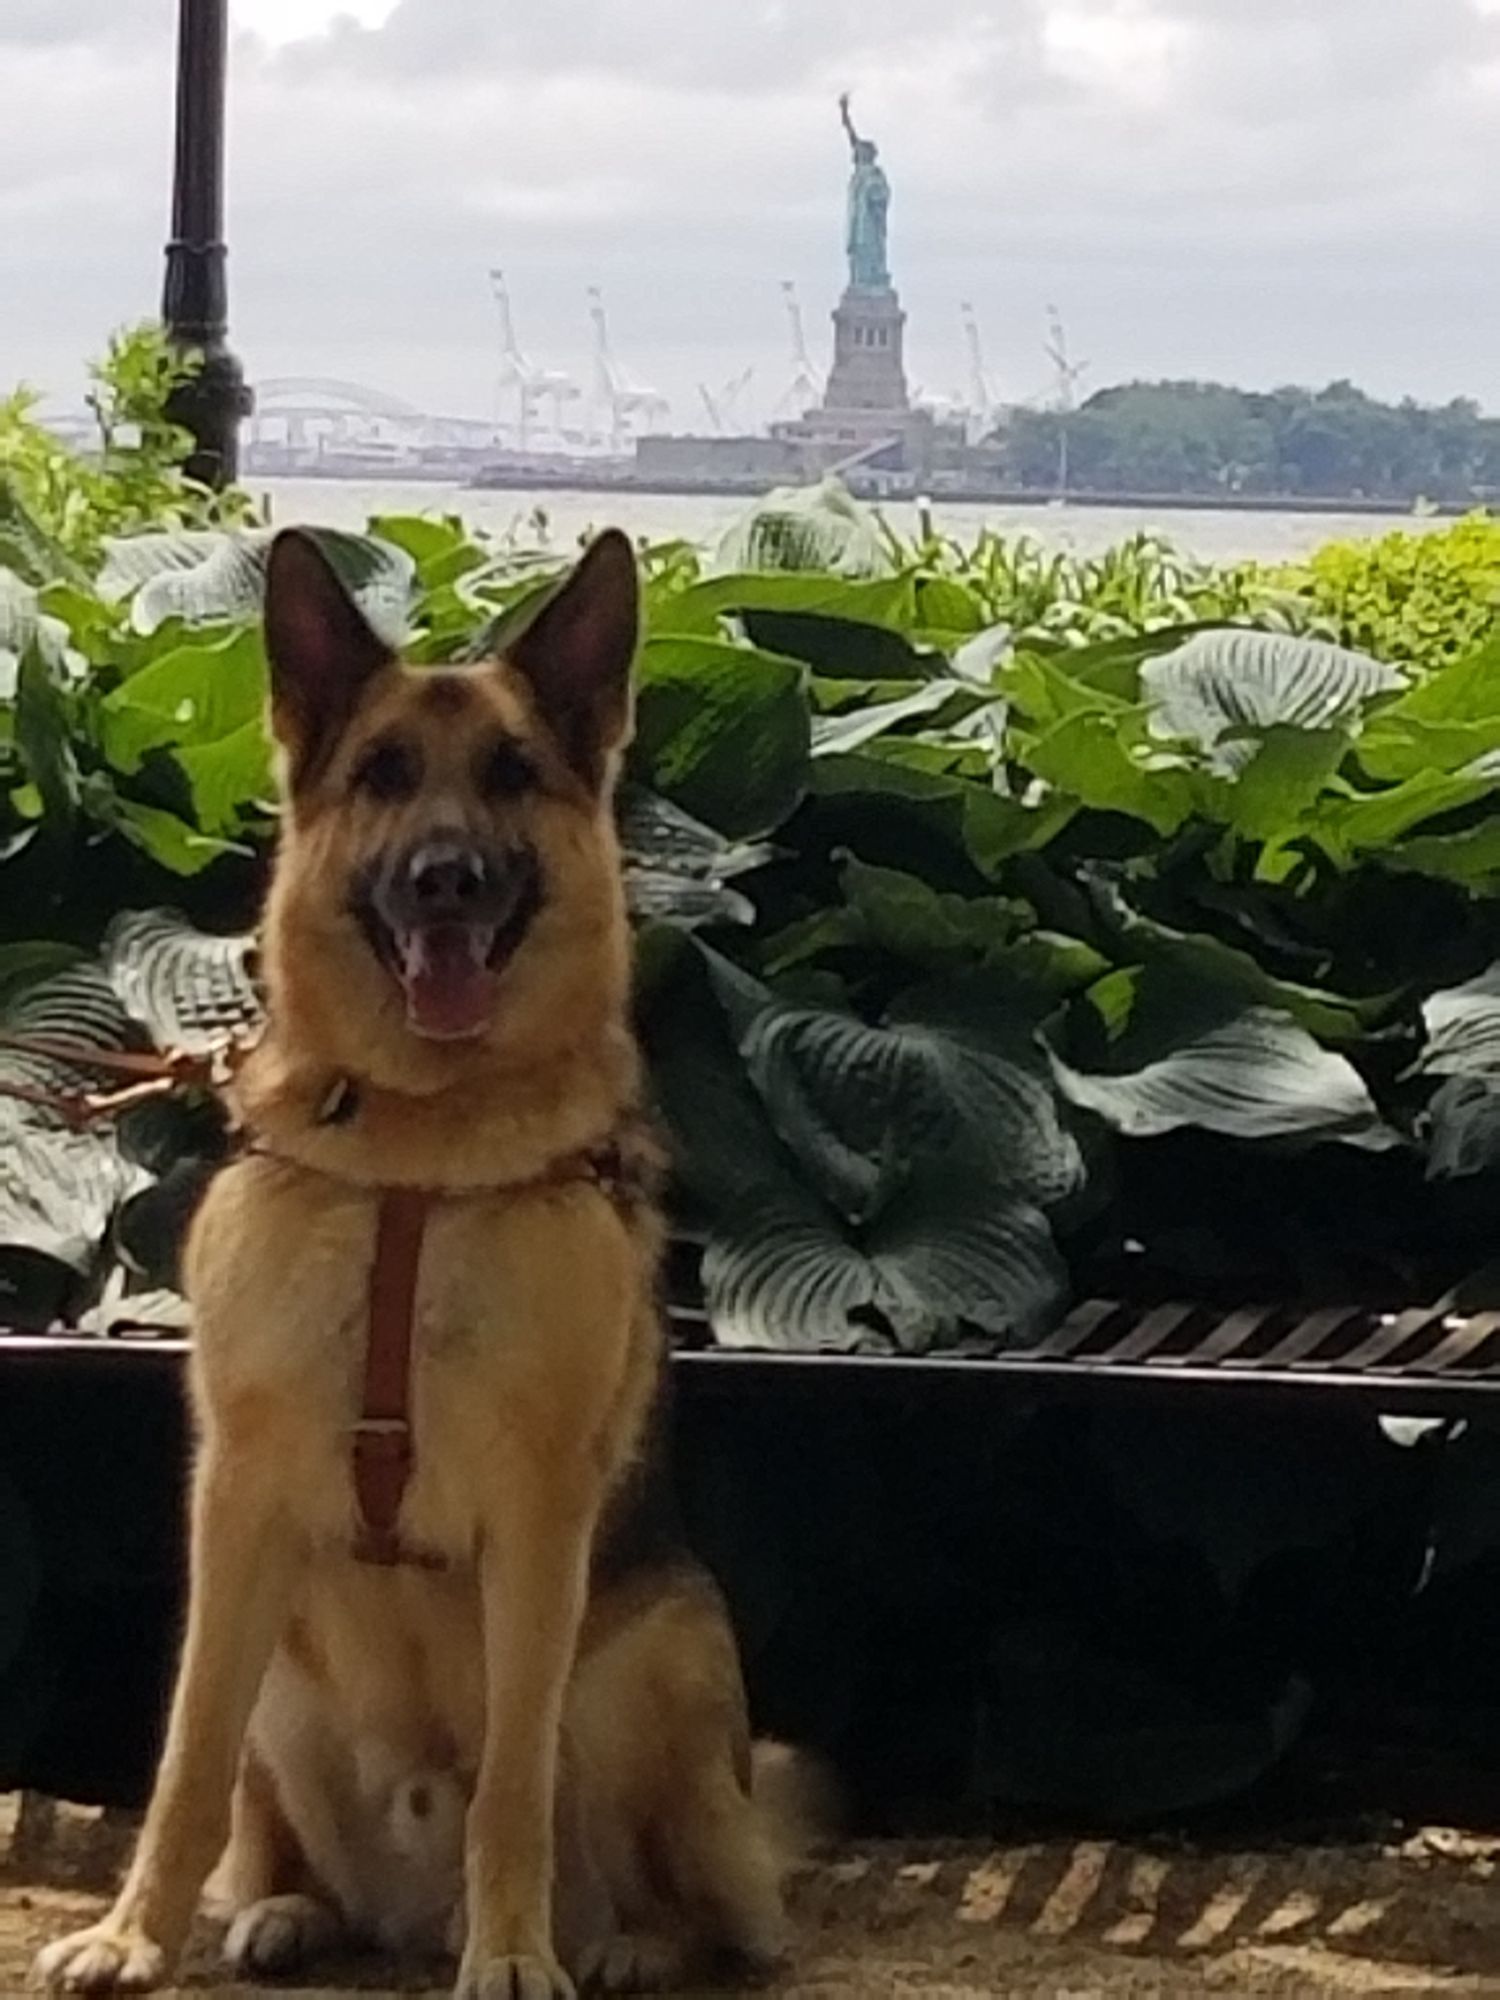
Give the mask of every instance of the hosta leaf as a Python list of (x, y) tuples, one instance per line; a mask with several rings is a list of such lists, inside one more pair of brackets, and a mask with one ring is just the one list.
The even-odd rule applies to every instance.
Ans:
[(1205, 932), (1180, 930), (1131, 906), (1120, 883), (1093, 872), (1086, 877), (1090, 901), (1107, 939), (1113, 939), (1121, 956), (1143, 962), (1187, 992), (1203, 990), (1235, 995), (1244, 1002), (1286, 1012), (1318, 1038), (1352, 1042), (1388, 1013), (1400, 999), (1399, 992), (1356, 998), (1318, 987), (1275, 977), (1264, 969), (1253, 954)]
[(1225, 794), (1227, 823), (1248, 839), (1268, 841), (1293, 837), (1303, 818), (1338, 769), (1349, 747), (1350, 737), (1344, 728), (1315, 729), (1279, 723), (1247, 740), (1252, 753)]
[(439, 519), (415, 515), (379, 515), (368, 521), (369, 535), (380, 542), (404, 551), (413, 561), (415, 583), (424, 591), (437, 590), (483, 568), (490, 559), (484, 547), (473, 539), (461, 519), (452, 515)]
[(39, 797), (46, 831), (51, 834), (64, 834), (76, 815), (81, 791), (62, 668), (48, 659), (35, 636), (22, 652), (17, 675), (14, 719), (16, 743), (31, 781)]
[(1432, 993), (1421, 1007), (1427, 1039), (1416, 1066), (1423, 1073), (1437, 1075), (1483, 1075), (1500, 1079), (1500, 962), (1495, 963), (1471, 981)]
[(227, 1036), (252, 1032), (262, 1020), (263, 1006), (255, 979), (255, 941), (247, 935), (222, 936), (203, 932), (169, 909), (153, 909), (125, 913), (110, 923), (101, 952), (104, 974), (127, 1014), (145, 1029), (156, 1046), (202, 1052)]
[(985, 697), (974, 689), (954, 680), (939, 678), (895, 700), (816, 719), (812, 727), (812, 750), (815, 757), (853, 752), (902, 723), (944, 710), (952, 717), (960, 717), (985, 704)]
[[(114, 1123), (106, 1120), (75, 1131), (59, 1112), (0, 1093), (0, 1265), (7, 1251), (22, 1249), (39, 1254), (83, 1277), (93, 1269), (116, 1209), (147, 1177), (122, 1152)], [(77, 966), (27, 988), (0, 1008), (0, 1032), (59, 1039), (114, 1052), (140, 1042), (102, 971), (92, 966)], [(67, 1095), (101, 1087), (98, 1074), (83, 1066), (0, 1044), (0, 1081)]]
[(263, 589), (265, 560), (270, 540), (269, 531), (171, 531), (110, 539), (97, 587), (105, 599), (131, 598), (131, 624), (137, 632), (148, 635), (173, 616), (191, 625), (248, 619), (258, 615)]
[(37, 940), (0, 946), (0, 1009), (10, 1005), (27, 989), (83, 963), (84, 955), (78, 947), (60, 942)]
[(856, 1239), (811, 1203), (765, 1204), (727, 1223), (711, 1238), (702, 1264), (706, 1304), (715, 1337), (727, 1347), (916, 1354), (949, 1347), (974, 1352), (1036, 1340), (1056, 1322), (1067, 1300), (1067, 1277), (1044, 1216), (1021, 1202), (1000, 1198), (972, 1180), (939, 1180), (917, 1185)]
[(1055, 726), (1027, 748), (1026, 763), (1032, 772), (1065, 795), (1095, 810), (1124, 813), (1144, 821), (1164, 836), (1176, 832), (1193, 813), (1196, 794), (1189, 775), (1161, 756), (1134, 745), (1118, 714), (1081, 710)]
[(862, 628), (867, 642), (892, 637), (899, 642), (896, 657), (909, 662), (912, 652), (906, 638), (914, 619), (913, 585), (906, 575), (855, 579), (828, 572), (751, 571), (716, 575), (648, 597), (651, 607), (649, 629), (663, 635), (721, 636), (724, 619), (760, 615), (823, 621), (840, 629), (844, 646), (857, 646)]
[(205, 833), (173, 813), (120, 795), (104, 782), (96, 784), (90, 779), (90, 809), (93, 816), (174, 875), (189, 877), (200, 873), (224, 854), (249, 851), (228, 841)]
[(21, 655), (33, 644), (49, 669), (62, 673), (67, 663), (69, 632), (66, 623), (42, 610), (38, 591), (13, 572), (0, 567), (0, 701), (13, 700)]
[(1407, 838), (1382, 857), (1383, 865), (1391, 869), (1422, 874), (1457, 883), (1474, 892), (1493, 892), (1500, 884), (1500, 817), (1489, 817), (1476, 826), (1451, 834), (1417, 834)]
[(631, 755), (632, 767), (650, 787), (728, 835), (757, 835), (777, 826), (800, 803), (810, 762), (810, 718), (798, 662), (718, 640), (661, 636), (644, 644), (639, 667), (636, 734)]
[[(813, 789), (818, 799), (836, 810), (836, 823), (850, 845), (862, 854), (876, 851), (894, 861), (908, 845), (913, 829), (936, 835), (967, 855), (981, 874), (992, 876), (1010, 856), (1043, 847), (1070, 821), (1077, 809), (1076, 801), (1065, 796), (1050, 798), (1035, 806), (999, 796), (984, 784), (877, 758), (865, 752), (816, 759), (813, 768)], [(883, 837), (887, 844), (875, 849), (873, 843)]]
[(1427, 1131), (1428, 1177), (1435, 1180), (1455, 1179), (1486, 1171), (1500, 1163), (1500, 1077), (1478, 1074), (1453, 1074), (1446, 1076), (1428, 1104), (1425, 1117)]
[(1119, 972), (1090, 992), (1111, 1031), (1107, 1063), (1083, 1065), (1053, 1049), (1054, 1070), (1061, 1089), (1076, 1104), (1096, 1114), (1128, 1138), (1151, 1138), (1191, 1125), (1241, 1140), (1339, 1141), (1376, 1151), (1398, 1145), (1398, 1135), (1382, 1120), (1359, 1072), (1343, 1057), (1325, 1049), (1289, 1016), (1264, 1007), (1243, 1007), (1202, 994), (1175, 994), (1159, 980)]
[[(258, 616), (263, 592), (265, 563), (273, 533), (268, 530), (178, 531), (112, 539), (97, 588), (106, 599), (130, 598), (133, 629), (148, 636), (173, 617), (189, 625), (241, 621)], [(374, 630), (395, 647), (406, 637), (415, 565), (406, 550), (376, 538), (323, 527), (306, 528)]]
[(1234, 627), (1195, 635), (1178, 648), (1148, 660), (1140, 669), (1141, 688), (1152, 709), (1151, 728), (1156, 735), (1195, 743), (1222, 772), (1233, 773), (1250, 760), (1255, 747), (1236, 738), (1284, 723), (1307, 729), (1357, 728), (1366, 705), (1374, 698), (1401, 692), (1409, 679), (1402, 671), (1361, 653), (1315, 640)]
[(774, 489), (722, 535), (715, 554), (715, 567), (730, 570), (830, 571), (846, 576), (877, 576), (891, 567), (876, 519), (854, 499), (838, 479), (829, 477), (812, 486)]
[(622, 848), (627, 866), (680, 876), (693, 881), (720, 882), (762, 867), (771, 859), (775, 849), (761, 841), (733, 841), (663, 798), (637, 786), (622, 786), (617, 803), (617, 818)]
[(271, 748), (262, 719), (258, 716), (213, 742), (174, 750), (174, 761), (186, 779), (197, 824), (204, 834), (229, 836), (241, 830), (247, 809), (260, 805), (270, 810), (275, 788)]
[(998, 1019), (990, 1039), (910, 1017), (876, 1027), (841, 1013), (787, 1006), (711, 957), (710, 973), (727, 1008), (745, 1067), (773, 1128), (825, 1199), (854, 1224), (880, 1214), (913, 1176), (965, 1165), (977, 1179), (1042, 1207), (1057, 1204), (1076, 1191), (1084, 1173), (1080, 1149), (1061, 1119), (1045, 1062), (1024, 1025), (1007, 1038)]
[(1383, 854), (1408, 831), (1426, 821), (1482, 799), (1500, 786), (1500, 778), (1479, 778), (1429, 771), (1380, 792), (1326, 794), (1307, 818), (1307, 831), (1340, 865), (1349, 865), (1363, 854)]
[(171, 648), (108, 694), (101, 705), (101, 739), (111, 763), (127, 773), (136, 771), (146, 751), (167, 746), (201, 746), (216, 743), (250, 724), (259, 729), (266, 700), (266, 664), (259, 628), (251, 626)]
[(829, 948), (863, 945), (921, 965), (970, 962), (1003, 951), (1033, 920), (1029, 905), (997, 896), (969, 897), (936, 891), (920, 878), (898, 870), (872, 866), (848, 856), (841, 870), (845, 904), (823, 909), (768, 941), (764, 948), (766, 968), (774, 972), (796, 965)]

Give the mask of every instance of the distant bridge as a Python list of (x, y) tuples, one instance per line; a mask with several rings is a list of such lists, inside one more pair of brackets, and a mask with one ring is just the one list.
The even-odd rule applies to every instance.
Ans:
[(246, 443), (252, 451), (316, 456), (366, 452), (397, 457), (435, 451), (476, 451), (495, 446), (499, 426), (494, 419), (443, 415), (426, 412), (402, 397), (339, 378), (315, 376), (295, 376), (255, 382), (255, 411), (246, 428)]

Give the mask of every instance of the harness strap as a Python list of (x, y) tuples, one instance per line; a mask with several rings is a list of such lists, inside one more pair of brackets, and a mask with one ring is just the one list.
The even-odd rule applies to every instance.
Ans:
[[(649, 1191), (656, 1162), (636, 1123), (628, 1118), (601, 1144), (560, 1158), (532, 1178), (483, 1190), (448, 1190), (390, 1185), (378, 1189), (375, 1241), (368, 1291), (368, 1332), (360, 1413), (352, 1428), (351, 1469), (358, 1516), (354, 1553), (358, 1559), (384, 1566), (444, 1567), (443, 1558), (402, 1545), (398, 1519), (415, 1464), (409, 1390), (417, 1285), (427, 1220), (435, 1201), (458, 1192), (521, 1194), (580, 1183), (592, 1184), (620, 1209), (629, 1211)], [(117, 1114), (144, 1098), (195, 1087), (222, 1092), (248, 1048), (236, 1037), (205, 1052), (100, 1051), (67, 1038), (0, 1032), (0, 1049), (10, 1048), (123, 1080), (122, 1087), (108, 1092), (58, 1090), (0, 1078), (0, 1095), (49, 1109), (74, 1129)], [(358, 1087), (348, 1078), (338, 1079), (317, 1122), (341, 1124), (358, 1108)], [(275, 1150), (242, 1138), (242, 1150), (277, 1159)]]
[(411, 1475), (414, 1455), (410, 1415), (410, 1380), (416, 1289), (426, 1224), (433, 1198), (427, 1189), (388, 1186), (380, 1195), (369, 1290), (369, 1319), (361, 1413), (353, 1429), (352, 1472), (360, 1519), (354, 1552), (358, 1559), (390, 1567), (407, 1561), (440, 1568), (440, 1560), (404, 1549), (398, 1531), (400, 1510)]

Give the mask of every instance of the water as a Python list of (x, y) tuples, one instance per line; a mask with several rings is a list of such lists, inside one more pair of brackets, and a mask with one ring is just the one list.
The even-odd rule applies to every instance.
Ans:
[[(251, 479), (252, 491), (269, 496), (275, 523), (305, 521), (358, 529), (376, 513), (456, 513), (493, 531), (523, 530), (528, 541), (539, 538), (528, 527), (533, 516), (545, 521), (544, 541), (566, 551), (588, 530), (614, 524), (649, 538), (683, 537), (710, 543), (747, 509), (743, 498), (562, 491), (533, 493), (474, 490), (458, 485), (395, 481)], [(1243, 512), (1115, 507), (999, 506), (935, 503), (935, 520), (940, 531), (970, 541), (985, 526), (1011, 536), (1026, 534), (1048, 546), (1083, 554), (1097, 553), (1145, 529), (1159, 531), (1186, 552), (1206, 560), (1294, 560), (1330, 540), (1372, 538), (1397, 527), (1423, 529), (1444, 524), (1431, 518), (1284, 512)], [(909, 503), (891, 503), (881, 511), (903, 532), (916, 529), (916, 509)]]

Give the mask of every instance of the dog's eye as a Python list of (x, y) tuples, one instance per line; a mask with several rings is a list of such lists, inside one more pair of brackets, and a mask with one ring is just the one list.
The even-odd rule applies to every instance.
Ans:
[(480, 760), (477, 773), (480, 791), (486, 799), (495, 800), (514, 798), (534, 784), (536, 775), (535, 768), (524, 750), (511, 739), (501, 739)]
[(374, 745), (355, 768), (353, 786), (382, 801), (395, 801), (414, 797), (421, 781), (420, 763), (415, 752), (404, 744), (392, 740)]

